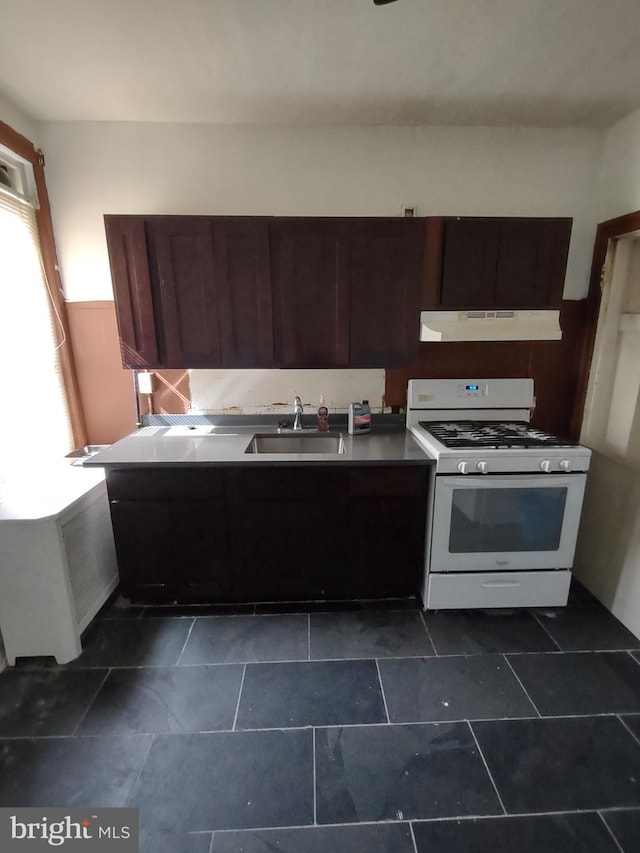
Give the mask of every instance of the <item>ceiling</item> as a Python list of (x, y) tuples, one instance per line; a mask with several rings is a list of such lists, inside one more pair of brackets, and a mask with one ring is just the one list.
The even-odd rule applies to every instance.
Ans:
[(371, 0), (0, 0), (0, 90), (35, 119), (182, 122), (237, 124), (405, 124), (606, 127), (640, 106), (640, 0), (402, 0), (378, 8)]

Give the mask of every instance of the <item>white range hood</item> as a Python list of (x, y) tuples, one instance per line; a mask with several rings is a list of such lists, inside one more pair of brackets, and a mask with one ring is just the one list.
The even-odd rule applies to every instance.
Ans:
[(549, 310), (497, 310), (493, 311), (421, 311), (420, 342), (473, 341), (559, 340), (562, 336), (559, 321), (559, 311)]

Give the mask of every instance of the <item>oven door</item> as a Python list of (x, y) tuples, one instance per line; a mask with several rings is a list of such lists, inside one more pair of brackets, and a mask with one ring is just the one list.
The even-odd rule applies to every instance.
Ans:
[(434, 505), (431, 532), (430, 568), (430, 572), (542, 569), (566, 569), (572, 566), (586, 479), (586, 474), (567, 475), (485, 475), (481, 477), (453, 476), (436, 477)]

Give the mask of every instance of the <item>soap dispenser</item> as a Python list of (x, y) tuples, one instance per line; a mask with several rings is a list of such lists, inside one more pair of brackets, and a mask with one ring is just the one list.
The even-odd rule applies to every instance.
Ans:
[(319, 432), (324, 432), (329, 430), (329, 415), (328, 408), (324, 404), (324, 397), (320, 397), (320, 405), (317, 412), (317, 428)]

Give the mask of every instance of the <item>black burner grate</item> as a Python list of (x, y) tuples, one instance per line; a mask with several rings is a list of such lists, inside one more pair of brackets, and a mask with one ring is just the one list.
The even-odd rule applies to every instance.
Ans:
[(526, 422), (460, 421), (423, 421), (419, 424), (447, 448), (463, 448), (472, 449), (476, 447), (502, 449), (507, 448), (572, 447), (577, 446), (577, 442), (567, 440), (533, 427)]

